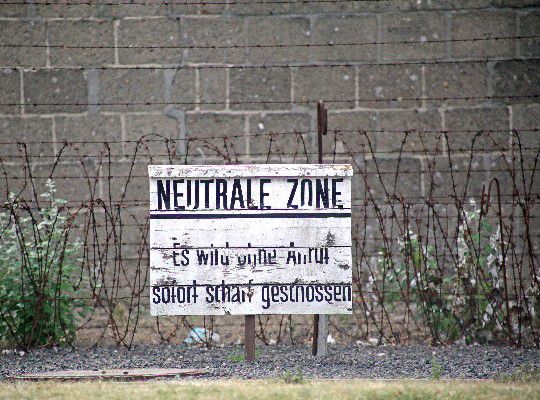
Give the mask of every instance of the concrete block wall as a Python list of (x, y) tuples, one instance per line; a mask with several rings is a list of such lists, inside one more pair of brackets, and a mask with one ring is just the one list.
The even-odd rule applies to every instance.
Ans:
[[(2, 181), (2, 197), (7, 182), (13, 191), (22, 184), (18, 142), (26, 142), (34, 176), (48, 176), (57, 155), (62, 154), (54, 170), (60, 197), (77, 202), (90, 199), (87, 182), (74, 176), (95, 175), (95, 196), (107, 198), (110, 187), (132, 202), (128, 211), (144, 222), (148, 193), (144, 167), (151, 162), (212, 163), (316, 162), (316, 104), (310, 101), (325, 100), (329, 113), (329, 134), (324, 141), (325, 161), (354, 162), (356, 167), (373, 170), (371, 156), (360, 154), (369, 144), (377, 154), (383, 172), (391, 173), (399, 166), (406, 173), (396, 186), (390, 174), (384, 180), (389, 191), (406, 198), (429, 197), (430, 191), (444, 200), (451, 190), (447, 174), (447, 144), (453, 149), (451, 156), (459, 170), (468, 160), (472, 135), (461, 131), (494, 130), (489, 139), (479, 139), (475, 152), (478, 159), (469, 194), (478, 196), (486, 179), (501, 174), (494, 159), (511, 153), (517, 142), (511, 130), (519, 130), (527, 161), (540, 148), (539, 121), (540, 37), (540, 3), (536, 0), (416, 0), (324, 2), (295, 0), (277, 3), (222, 0), (222, 4), (182, 4), (178, 1), (125, 4), (97, 0), (85, 5), (69, 0), (52, 2), (20, 1), (25, 4), (0, 4), (0, 42), (9, 46), (0, 49), (0, 153), (9, 178)], [(369, 188), (357, 175), (354, 195), (360, 203), (370, 188), (376, 196), (385, 197), (380, 183), (374, 177)], [(136, 141), (145, 135), (181, 141), (172, 143), (152, 142), (139, 146), (135, 157)], [(440, 171), (428, 172), (433, 156), (421, 151), (435, 152)], [(411, 135), (402, 147), (405, 130), (428, 131), (420, 135)], [(129, 170), (136, 175), (123, 190)], [(299, 131), (299, 135), (264, 134)], [(537, 193), (540, 186), (536, 180), (533, 191)], [(78, 142), (64, 147), (63, 141)], [(80, 159), (89, 166), (84, 172)], [(440, 131), (448, 131), (448, 142)], [(340, 42), (357, 45), (337, 46)], [(107, 150), (112, 156), (104, 161)]]

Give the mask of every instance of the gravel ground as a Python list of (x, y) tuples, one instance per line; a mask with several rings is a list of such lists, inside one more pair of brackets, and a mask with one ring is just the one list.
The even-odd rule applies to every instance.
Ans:
[(424, 346), (394, 347), (387, 346), (377, 347), (344, 346), (336, 345), (330, 347), (328, 356), (324, 358), (313, 358), (309, 346), (258, 346), (257, 361), (249, 365), (238, 361), (243, 351), (241, 346), (218, 347), (208, 350), (197, 347), (163, 345), (134, 347), (130, 350), (110, 347), (37, 349), (27, 353), (4, 350), (0, 355), (0, 379), (16, 373), (77, 369), (132, 368), (157, 367), (166, 368), (208, 368), (208, 374), (203, 378), (269, 378), (278, 376), (286, 371), (296, 372), (298, 367), (304, 376), (310, 378), (422, 378), (431, 377), (433, 357), (443, 368), (442, 378), (489, 378), (499, 373), (508, 373), (525, 364), (540, 367), (540, 349), (518, 349), (507, 347), (477, 346), (451, 346), (439, 348)]

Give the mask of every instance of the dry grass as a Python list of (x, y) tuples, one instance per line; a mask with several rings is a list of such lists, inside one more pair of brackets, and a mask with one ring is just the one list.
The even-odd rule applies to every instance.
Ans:
[(261, 399), (265, 400), (276, 399), (327, 399), (332, 400), (345, 399), (434, 399), (438, 400), (453, 399), (540, 399), (540, 383), (521, 384), (515, 383), (504, 383), (489, 381), (414, 381), (410, 380), (390, 381), (346, 380), (313, 380), (298, 384), (288, 384), (277, 380), (253, 381), (210, 381), (199, 380), (195, 381), (128, 383), (106, 382), (55, 383), (51, 382), (39, 383), (0, 383), (0, 399), (72, 399), (83, 400), (106, 399), (187, 399)]

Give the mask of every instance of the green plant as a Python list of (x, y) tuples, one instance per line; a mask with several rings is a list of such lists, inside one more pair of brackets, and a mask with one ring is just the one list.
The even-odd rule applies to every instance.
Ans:
[(281, 382), (288, 384), (303, 384), (305, 381), (304, 375), (299, 367), (298, 366), (294, 372), (290, 370), (285, 371), (279, 375), (278, 380)]
[(227, 358), (229, 361), (237, 363), (245, 361), (245, 354), (241, 351), (235, 351), (227, 356)]
[(440, 380), (441, 377), (444, 371), (443, 367), (434, 356), (433, 356), (430, 361), (431, 367), (431, 378), (435, 380)]
[(454, 278), (454, 306), (455, 314), (462, 329), (462, 336), (467, 343), (492, 341), (494, 334), (502, 334), (502, 328), (501, 323), (504, 319), (504, 312), (502, 300), (502, 295), (504, 288), (500, 272), (503, 256), (501, 234), (499, 230), (495, 231), (487, 218), (482, 216), (479, 209), (474, 209), (466, 213), (459, 227), (457, 243), (458, 261)]
[[(243, 350), (236, 350), (227, 356), (227, 358), (229, 361), (237, 363), (246, 361), (245, 360), (245, 354)], [(261, 353), (259, 349), (256, 349), (255, 354), (255, 358), (259, 358), (259, 357)]]
[[(493, 341), (503, 335), (502, 324), (505, 320), (506, 310), (503, 306), (503, 296), (504, 286), (501, 274), (503, 258), (503, 248), (508, 245), (502, 241), (500, 230), (494, 229), (489, 221), (472, 202), (472, 210), (464, 211), (458, 226), (456, 240), (456, 253), (450, 263), (439, 260), (440, 254), (431, 242), (408, 229), (398, 241), (399, 253), (392, 255), (385, 247), (379, 250), (375, 271), (368, 284), (368, 291), (378, 293), (374, 302), (378, 301), (391, 310), (402, 303), (411, 304), (409, 311), (424, 323), (428, 329), (434, 345), (462, 339), (467, 343)], [(532, 301), (535, 293), (532, 288), (526, 293)], [(376, 286), (375, 291), (369, 286)]]
[(50, 345), (70, 342), (74, 339), (76, 318), (85, 310), (80, 301), (76, 300), (74, 281), (76, 277), (80, 242), (69, 240), (69, 219), (63, 206), (66, 201), (55, 198), (55, 188), (53, 182), (49, 180), (37, 211), (21, 202), (15, 200), (13, 195), (4, 206), (0, 218), (0, 340), (24, 348), (39, 345)]
[(381, 282), (374, 282), (378, 287), (378, 293), (384, 293), (384, 304), (391, 309), (404, 301), (404, 298), (408, 292), (408, 301), (414, 305), (414, 310), (418, 317), (423, 319), (431, 334), (433, 344), (454, 340), (459, 337), (459, 327), (452, 311), (452, 299), (447, 296), (445, 292), (452, 286), (452, 277), (443, 276), (436, 260), (434, 246), (423, 243), (419, 237), (411, 231), (407, 231), (403, 238), (398, 239), (399, 255), (393, 259), (385, 249), (380, 249), (377, 264), (377, 275), (381, 278)]

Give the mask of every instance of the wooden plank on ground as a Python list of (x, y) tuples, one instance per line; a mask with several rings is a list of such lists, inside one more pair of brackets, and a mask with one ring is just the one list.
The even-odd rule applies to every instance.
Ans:
[(13, 375), (8, 377), (9, 380), (22, 381), (31, 381), (54, 380), (69, 381), (92, 380), (144, 380), (160, 378), (166, 378), (189, 377), (200, 376), (206, 374), (209, 370), (201, 369), (182, 369), (172, 368), (168, 369), (156, 368), (144, 368), (142, 369), (111, 369), (89, 370), (71, 370), (53, 371)]

